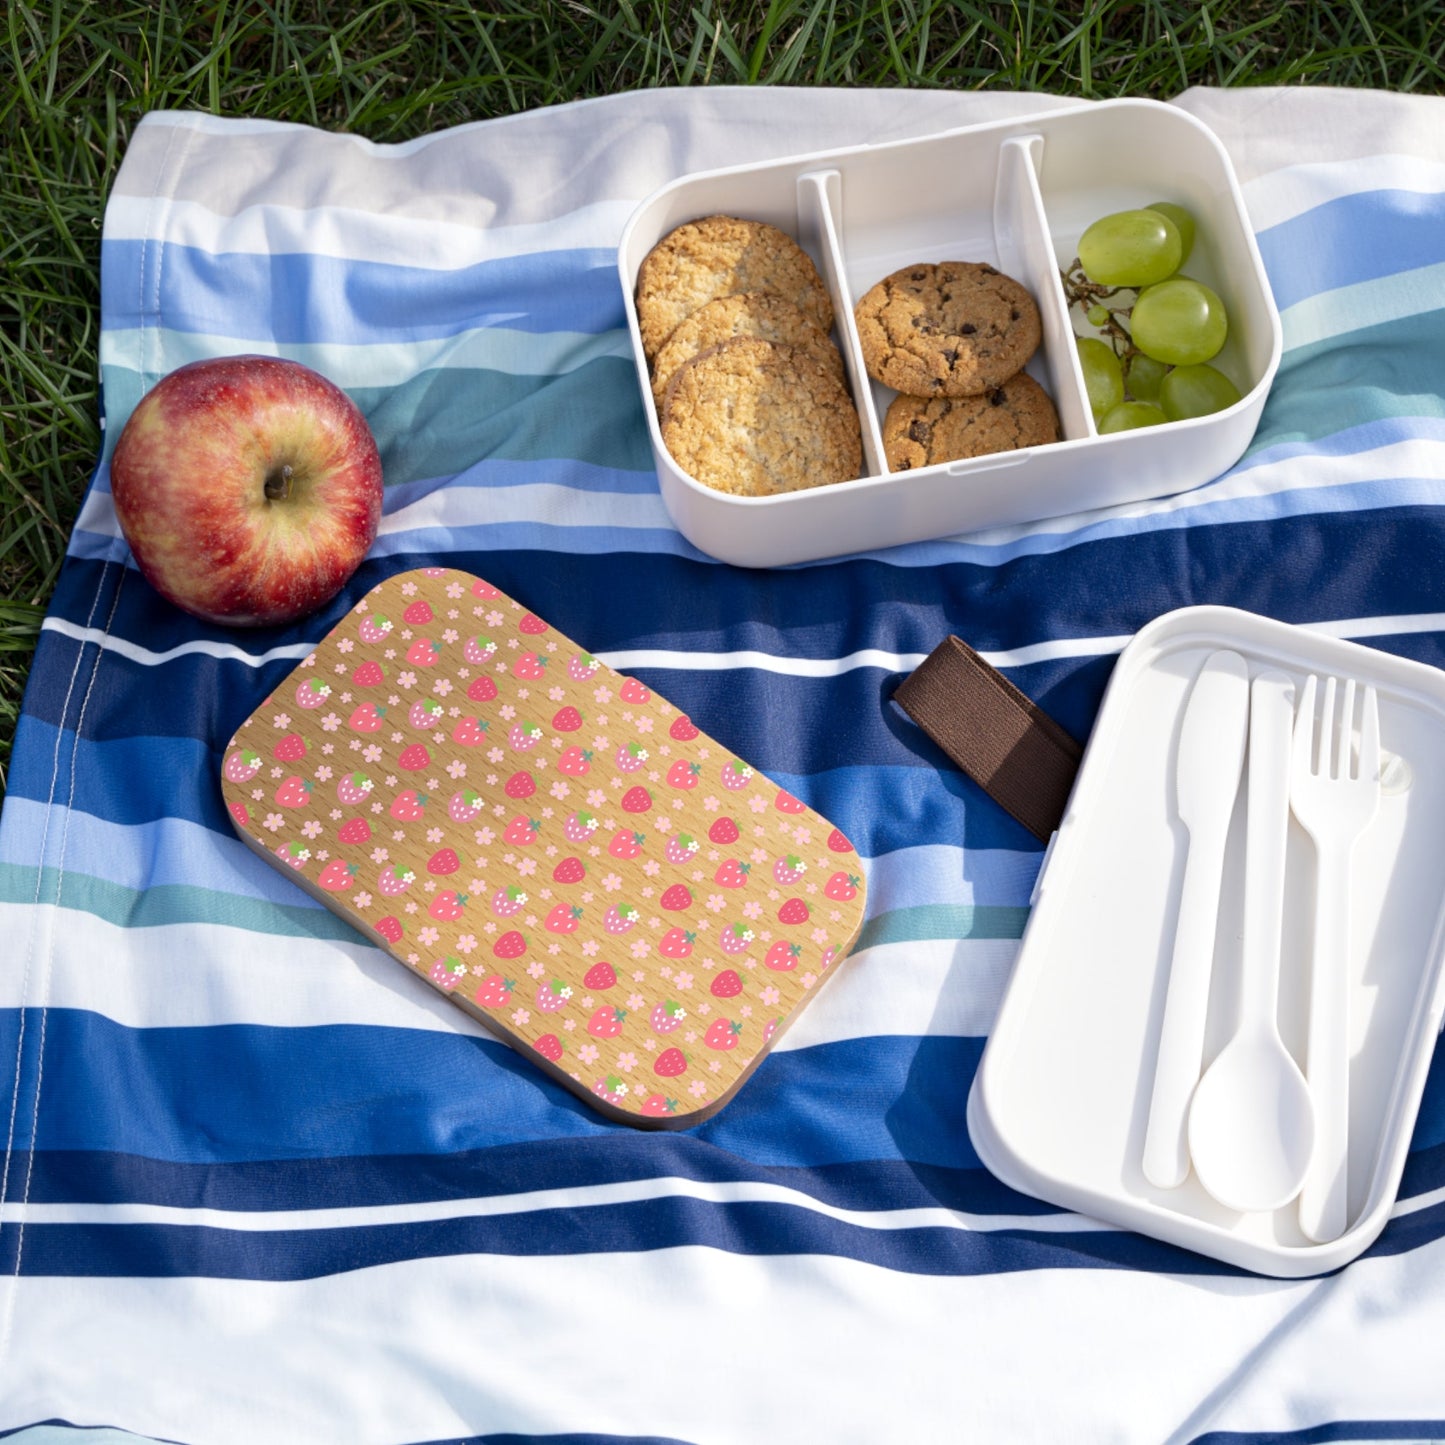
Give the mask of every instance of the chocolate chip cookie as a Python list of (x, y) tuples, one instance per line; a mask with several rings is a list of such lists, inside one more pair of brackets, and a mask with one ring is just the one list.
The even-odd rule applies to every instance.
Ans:
[(637, 314), (645, 353), (651, 362), (676, 327), (687, 317), (718, 296), (765, 290), (783, 296), (815, 319), (825, 333), (832, 329), (834, 317), (829, 294), (812, 260), (791, 237), (770, 223), (716, 215), (680, 225), (657, 243), (639, 267), (636, 288)]
[(745, 335), (718, 344), (678, 368), (666, 391), (661, 426), (663, 440), (681, 469), (706, 486), (739, 496), (763, 496), (824, 485), (858, 476), (862, 460), (860, 426), (850, 396), (833, 371), (807, 351)]
[(1041, 325), (1037, 306), (1024, 286), (989, 265), (953, 261), (904, 267), (874, 285), (856, 305), (855, 315), (866, 368), (871, 377), (904, 394), (921, 397), (960, 397), (984, 394), (1021, 370), (1041, 342)]
[(1059, 423), (1053, 403), (1043, 389), (1025, 373), (1019, 373), (981, 395), (966, 397), (938, 397), (931, 399), (901, 394), (889, 405), (882, 428), (888, 470), (898, 472), (945, 462), (1054, 442), (1059, 439)]
[(653, 365), (652, 388), (654, 399), (660, 410), (668, 384), (678, 367), (713, 346), (738, 336), (750, 335), (781, 344), (799, 347), (828, 367), (842, 383), (845, 374), (841, 353), (813, 317), (780, 295), (762, 290), (720, 297), (709, 302), (680, 323), (656, 355)]

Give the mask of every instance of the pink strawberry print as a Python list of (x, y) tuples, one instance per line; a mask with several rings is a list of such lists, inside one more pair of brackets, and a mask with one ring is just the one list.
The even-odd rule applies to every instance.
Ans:
[(423, 626), (431, 622), (434, 618), (434, 613), (429, 603), (424, 599), (419, 599), (410, 604), (403, 613), (403, 621), (412, 626)]
[(795, 898), (785, 900), (780, 907), (777, 916), (780, 922), (786, 925), (798, 925), (806, 922), (810, 915), (806, 903), (800, 898)]
[(824, 896), (835, 901), (851, 901), (856, 898), (860, 881), (858, 876), (850, 874), (843, 870), (839, 870), (831, 875), (824, 886)]
[(648, 751), (639, 743), (634, 741), (619, 745), (614, 756), (615, 765), (620, 772), (631, 773), (640, 770), (645, 764), (649, 756)]
[(466, 662), (474, 666), (484, 666), (494, 657), (498, 649), (496, 642), (489, 637), (479, 635), (468, 639), (463, 648), (463, 655)]
[(492, 973), (483, 978), (474, 995), (476, 1003), (485, 1008), (498, 1009), (506, 1007), (510, 1004), (515, 980), (506, 978), (501, 973)]
[(440, 921), (453, 922), (461, 918), (469, 896), (449, 889), (439, 892), (428, 911), (430, 916)]
[(721, 780), (725, 788), (736, 791), (747, 787), (753, 776), (752, 768), (740, 760), (734, 759), (723, 765)]
[(778, 858), (773, 865), (773, 877), (776, 882), (785, 886), (791, 885), (803, 876), (807, 865), (801, 858), (795, 855), (786, 855)]
[(674, 959), (682, 959), (691, 955), (696, 939), (695, 934), (678, 927), (673, 927), (664, 934), (658, 946), (658, 951), (662, 956)]
[(548, 631), (548, 625), (534, 613), (528, 612), (522, 618), (518, 624), (518, 630), (522, 633), (529, 635), (539, 635)]
[(489, 725), (487, 721), (475, 716), (467, 716), (459, 719), (452, 732), (451, 737), (454, 742), (466, 747), (476, 747), (486, 741), (486, 734)]
[(351, 887), (358, 869), (356, 864), (351, 864), (339, 859), (330, 859), (316, 880), (321, 888), (334, 892), (345, 891)]
[(295, 762), (305, 756), (307, 751), (306, 743), (299, 733), (293, 731), (285, 734), (277, 741), (272, 750), (273, 758), (283, 762)]
[(383, 725), (387, 709), (377, 704), (368, 702), (360, 705), (350, 715), (348, 726), (354, 731), (365, 734), (379, 732)]
[(820, 971), (825, 971), (836, 958), (838, 954), (838, 950), (836, 946), (828, 946), (820, 957), (819, 966)]
[(577, 730), (583, 725), (584, 715), (574, 706), (568, 705), (557, 710), (552, 719), (552, 726), (556, 732), (572, 732)]
[(552, 875), (555, 882), (565, 885), (571, 885), (582, 881), (586, 875), (586, 867), (579, 858), (571, 855), (562, 859), (555, 867)]
[(559, 773), (569, 776), (585, 776), (590, 770), (593, 752), (574, 745), (564, 750), (558, 759), (556, 769)]
[(649, 1023), (656, 1033), (665, 1034), (676, 1031), (682, 1024), (686, 1016), (686, 1009), (671, 999), (660, 1002), (653, 1007)]
[(431, 762), (431, 755), (426, 746), (420, 743), (414, 743), (403, 749), (396, 762), (400, 768), (410, 771), (417, 771), (427, 768)]
[(510, 746), (517, 751), (528, 751), (536, 746), (543, 736), (542, 730), (538, 725), (528, 722), (519, 722), (510, 729), (508, 740)]
[(364, 643), (373, 644), (383, 641), (393, 629), (393, 622), (383, 614), (378, 613), (363, 618), (357, 634)]
[(649, 689), (633, 678), (625, 678), (618, 690), (618, 696), (623, 702), (636, 705), (644, 704), (650, 700), (652, 695)]
[(801, 956), (801, 945), (783, 940), (778, 940), (772, 944), (764, 958), (764, 966), (775, 971), (791, 971), (795, 969)]
[(242, 783), (250, 781), (260, 769), (262, 762), (261, 756), (252, 750), (239, 750), (233, 752), (226, 758), (222, 774), (229, 782)]
[(277, 804), (283, 807), (294, 808), (305, 806), (310, 799), (311, 783), (296, 775), (290, 775), (277, 788), (274, 796)]
[(561, 934), (570, 934), (577, 931), (584, 911), (580, 905), (568, 905), (560, 902), (548, 914), (543, 925), (549, 931)]
[(407, 890), (415, 878), (414, 872), (404, 865), (393, 865), (382, 870), (378, 882), (378, 892), (387, 897), (398, 896)]
[(597, 1008), (590, 1018), (586, 1027), (589, 1034), (599, 1038), (608, 1039), (615, 1038), (620, 1034), (627, 1015), (627, 1011), (608, 1005)]
[(344, 821), (338, 830), (338, 841), (349, 846), (357, 846), (369, 841), (371, 834), (370, 824), (365, 818), (357, 816)]
[(610, 934), (618, 935), (626, 933), (639, 921), (640, 915), (637, 909), (624, 902), (620, 902), (609, 907), (604, 916), (604, 929)]
[(408, 719), (411, 728), (430, 730), (440, 725), (443, 715), (443, 710), (440, 703), (430, 697), (414, 702), (409, 712)]
[(427, 872), (435, 876), (446, 876), (458, 871), (461, 866), (461, 861), (455, 850), (449, 847), (441, 847), (429, 859), (426, 865)]
[(405, 932), (403, 923), (393, 915), (389, 915), (377, 921), (374, 925), (375, 930), (388, 942), (394, 944), (400, 942)]
[(406, 654), (406, 661), (414, 667), (430, 667), (435, 665), (441, 657), (441, 645), (433, 639), (419, 638), (411, 645)]
[(368, 688), (382, 685), (385, 681), (385, 672), (380, 663), (369, 659), (359, 664), (353, 671), (351, 675), (351, 681), (356, 687)]
[(630, 829), (618, 829), (608, 846), (608, 853), (612, 856), (625, 860), (636, 858), (642, 853), (646, 835)]
[(686, 715), (679, 715), (673, 722), (669, 729), (669, 735), (674, 739), (680, 741), (691, 741), (700, 735), (700, 731)]
[(609, 1074), (595, 1081), (592, 1087), (592, 1092), (607, 1102), (616, 1105), (622, 1105), (629, 1092), (629, 1085), (617, 1075)]
[(687, 833), (678, 833), (669, 838), (664, 849), (664, 856), (667, 861), (675, 865), (684, 865), (690, 862), (699, 849), (698, 841)]
[(430, 978), (445, 990), (450, 991), (463, 981), (467, 973), (466, 965), (454, 955), (448, 955), (435, 961), (430, 969)]
[(853, 851), (853, 846), (847, 837), (838, 829), (834, 827), (827, 840), (827, 845), (830, 851), (845, 853)]
[(754, 938), (753, 932), (744, 921), (737, 921), (725, 928), (720, 936), (719, 945), (723, 952), (734, 955), (744, 952), (750, 945)]
[(713, 979), (710, 986), (710, 992), (716, 997), (725, 999), (738, 996), (743, 992), (743, 985), (741, 977), (734, 969), (723, 969)]
[(479, 578), (474, 581), (471, 589), (472, 595), (486, 599), (494, 599), (501, 596), (500, 592), (492, 583)]
[(484, 674), (474, 679), (467, 688), (467, 696), (471, 701), (484, 702), (495, 699), (498, 695), (497, 683), (490, 677)]
[(744, 887), (748, 881), (751, 865), (733, 858), (727, 858), (720, 864), (714, 875), (714, 881), (721, 886), (733, 889)]
[(682, 1050), (674, 1046), (664, 1051), (656, 1060), (653, 1067), (654, 1073), (661, 1077), (676, 1077), (686, 1072), (690, 1060)]
[(229, 810), (235, 820), (244, 828), (249, 827), (250, 823), (249, 811), (245, 805), (238, 801), (233, 801), (228, 804)]
[(708, 837), (713, 843), (723, 846), (728, 846), (737, 841), (740, 835), (740, 831), (735, 820), (727, 816), (721, 816), (710, 826)]
[(534, 1047), (542, 1056), (555, 1063), (561, 1059), (565, 1050), (563, 1043), (555, 1033), (550, 1033), (539, 1038), (535, 1042)]
[(677, 1100), (655, 1092), (648, 1095), (642, 1102), (638, 1111), (643, 1115), (653, 1117), (662, 1117), (676, 1112)]
[(601, 666), (597, 659), (587, 654), (579, 654), (572, 657), (568, 665), (568, 675), (575, 681), (588, 681), (594, 676)]
[(590, 838), (598, 826), (598, 819), (592, 814), (584, 810), (578, 810), (569, 817), (563, 828), (564, 836), (571, 842), (582, 842)]
[(510, 821), (504, 831), (504, 841), (514, 846), (527, 847), (536, 841), (541, 827), (540, 821), (518, 814)]
[(302, 842), (288, 842), (280, 844), (275, 850), (276, 855), (293, 868), (298, 869), (302, 868), (311, 856), (310, 849)]
[(714, 1050), (727, 1051), (736, 1048), (742, 1029), (742, 1022), (719, 1018), (711, 1023), (704, 1037), (704, 1043)]
[(512, 774), (507, 780), (504, 786), (504, 790), (507, 796), (516, 800), (521, 800), (533, 795), (536, 791), (536, 784), (531, 774), (525, 770), (521, 770)]
[(548, 660), (534, 652), (527, 652), (520, 655), (512, 667), (513, 676), (521, 680), (540, 680), (544, 675)]
[(391, 816), (399, 821), (408, 822), (416, 821), (424, 816), (425, 810), (430, 800), (429, 795), (414, 789), (406, 789), (396, 795), (388, 811)]
[(508, 917), (518, 912), (526, 905), (528, 898), (526, 891), (515, 885), (509, 885), (495, 891), (491, 904), (493, 912), (500, 917)]
[(355, 805), (366, 800), (372, 791), (373, 783), (369, 776), (363, 772), (354, 771), (340, 778), (337, 787), (337, 796), (339, 801), (346, 805)]
[(298, 706), (307, 710), (315, 709), (325, 705), (331, 694), (330, 685), (324, 682), (317, 683), (308, 678), (300, 682), (295, 691), (295, 699)]
[(652, 806), (652, 796), (649, 790), (640, 785), (635, 785), (624, 794), (620, 804), (624, 811), (632, 813), (640, 813), (648, 811)]
[(678, 759), (672, 764), (666, 777), (667, 784), (675, 789), (690, 790), (696, 787), (699, 781), (701, 769), (700, 764)]
[(774, 804), (776, 810), (791, 814), (797, 814), (805, 811), (806, 805), (800, 800), (785, 790), (779, 789)]
[(598, 960), (587, 972), (583, 980), (584, 987), (594, 992), (603, 992), (615, 986), (617, 982), (617, 977), (612, 964), (604, 960)]
[(535, 997), (538, 1008), (544, 1012), (556, 1012), (562, 1010), (572, 995), (572, 988), (562, 980), (557, 978), (539, 983)]
[(693, 901), (691, 893), (685, 885), (679, 883), (672, 885), (665, 890), (659, 901), (660, 907), (665, 910), (672, 911), (682, 911), (691, 907)]
[(526, 952), (527, 948), (526, 938), (520, 931), (512, 930), (498, 938), (492, 949), (494, 956), (505, 959), (521, 958)]
[(472, 790), (467, 789), (454, 792), (448, 804), (448, 816), (455, 822), (464, 823), (472, 821), (480, 814), (484, 801), (481, 795)]

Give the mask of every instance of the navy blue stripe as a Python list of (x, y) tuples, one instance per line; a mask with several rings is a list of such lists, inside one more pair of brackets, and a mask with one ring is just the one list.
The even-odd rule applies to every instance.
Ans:
[[(159, 322), (169, 328), (242, 340), (272, 340), (284, 343), (382, 344), (451, 336), (481, 327), (500, 327), (533, 332), (605, 332), (626, 325), (614, 248), (544, 251), (441, 271), (310, 254), (213, 253), (171, 242), (164, 247), (164, 265), (144, 290), (139, 285), (147, 243), (143, 240), (111, 240), (101, 247), (101, 280), (108, 331)], [(151, 244), (152, 258), (163, 249)]]
[(1445, 1439), (1445, 1416), (1434, 1419), (1411, 1419), (1331, 1422), (1289, 1431), (1244, 1432), (1238, 1431), (1211, 1431), (1193, 1438), (1191, 1445), (1325, 1445), (1329, 1442), (1352, 1441), (1398, 1442), (1402, 1445), (1422, 1445), (1426, 1442)]

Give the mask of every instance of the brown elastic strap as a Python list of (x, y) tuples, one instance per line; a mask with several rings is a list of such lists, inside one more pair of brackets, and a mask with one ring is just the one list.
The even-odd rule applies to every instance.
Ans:
[(1080, 744), (992, 666), (958, 638), (950, 635), (896, 688), (894, 699), (966, 774), (1039, 839), (1046, 842), (1061, 819), (1083, 753)]

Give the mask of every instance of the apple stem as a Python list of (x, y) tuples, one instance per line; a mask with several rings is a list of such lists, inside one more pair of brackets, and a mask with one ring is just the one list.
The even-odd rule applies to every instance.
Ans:
[(289, 496), (293, 471), (292, 466), (284, 463), (278, 471), (273, 471), (267, 478), (264, 485), (265, 496), (270, 500), (284, 500)]

